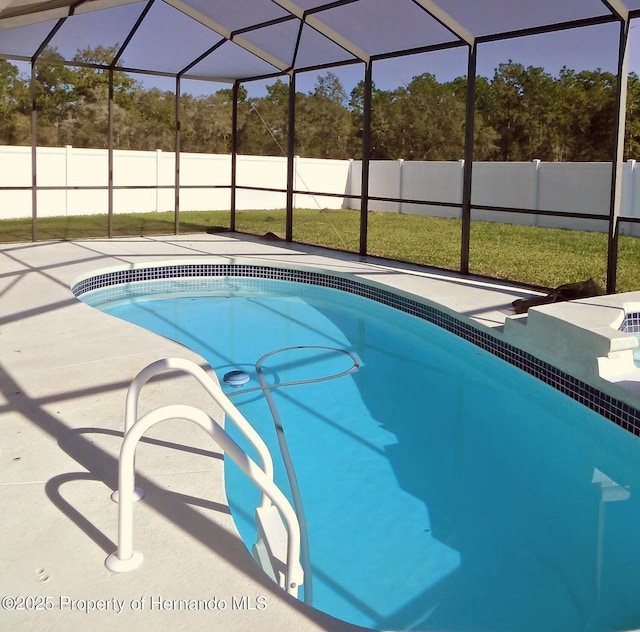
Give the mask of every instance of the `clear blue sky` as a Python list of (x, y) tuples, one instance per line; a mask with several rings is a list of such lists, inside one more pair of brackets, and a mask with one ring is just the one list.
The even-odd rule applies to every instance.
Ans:
[[(478, 46), (477, 63), (477, 75), (491, 77), (499, 64), (511, 60), (527, 66), (543, 67), (549, 74), (556, 75), (563, 66), (579, 71), (600, 69), (616, 73), (617, 69), (617, 24), (608, 24), (599, 26), (482, 44)], [(432, 73), (441, 81), (449, 81), (459, 76), (466, 75), (467, 67), (466, 47), (376, 62), (374, 66), (374, 82), (379, 89), (390, 89), (408, 83), (413, 76), (426, 72)], [(640, 73), (640, 23), (636, 29), (632, 29), (630, 56), (630, 70)], [(348, 92), (362, 77), (362, 66), (352, 68), (336, 69), (336, 74), (340, 77)], [(306, 81), (301, 77), (298, 81), (298, 87), (302, 92), (312, 89), (314, 82), (311, 77)]]
[[(613, 23), (586, 28), (569, 30), (478, 45), (478, 75), (491, 77), (499, 64), (510, 59), (526, 66), (543, 67), (549, 74), (556, 75), (563, 66), (579, 71), (598, 69), (615, 72), (617, 61), (617, 38), (618, 26)], [(427, 72), (433, 73), (440, 81), (447, 81), (466, 74), (466, 47), (375, 62), (374, 67), (374, 82), (379, 89), (391, 89), (408, 83), (414, 76)], [(340, 79), (348, 94), (363, 77), (363, 64), (338, 67), (332, 70)], [(630, 60), (630, 70), (640, 73), (640, 20), (634, 20), (638, 25), (632, 25)], [(196, 95), (214, 92), (225, 85), (206, 82), (183, 81), (182, 90)], [(138, 75), (134, 77), (145, 85), (173, 91), (175, 87), (175, 79)], [(300, 73), (297, 80), (297, 89), (302, 92), (310, 92), (315, 84), (318, 73)], [(251, 96), (259, 97), (265, 95), (265, 86), (270, 82), (249, 82), (245, 84)], [(28, 74), (27, 64), (21, 70)]]
[[(555, 77), (563, 66), (579, 71), (599, 69), (615, 73), (617, 69), (617, 56), (618, 26), (614, 23), (587, 28), (570, 30), (483, 44), (478, 46), (477, 71), (478, 76), (492, 77), (499, 64), (510, 60), (528, 66), (542, 67)], [(440, 81), (448, 81), (466, 74), (467, 55), (464, 47), (425, 54), (374, 62), (374, 82), (379, 89), (391, 89), (409, 82), (414, 76), (427, 72), (433, 73)], [(338, 67), (332, 70), (340, 79), (348, 93), (363, 77), (363, 66), (359, 64), (354, 66)], [(629, 69), (640, 74), (640, 20), (638, 25), (632, 29), (629, 63)], [(297, 89), (302, 92), (308, 92), (313, 89), (317, 73), (298, 74)], [(263, 96), (265, 82), (252, 82), (245, 84), (250, 93), (255, 96)]]

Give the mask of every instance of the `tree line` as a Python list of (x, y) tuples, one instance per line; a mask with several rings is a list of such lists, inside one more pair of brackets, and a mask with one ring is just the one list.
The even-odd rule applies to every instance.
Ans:
[[(474, 156), (475, 160), (515, 161), (608, 161), (612, 158), (615, 127), (616, 75), (600, 70), (578, 72), (564, 67), (556, 77), (539, 68), (510, 62), (498, 65), (492, 77), (477, 77), (474, 131)], [(467, 85), (464, 76), (442, 83), (428, 72), (391, 91), (373, 87), (370, 154), (371, 159), (456, 160), (464, 157), (465, 115)], [(62, 65), (62, 57), (54, 49), (45, 51), (35, 68), (37, 145), (106, 148), (109, 120), (108, 97), (108, 72), (100, 68)], [(364, 82), (347, 94), (335, 73), (319, 75), (312, 91), (296, 94), (295, 154), (307, 157), (346, 159), (361, 157), (364, 122)], [(175, 93), (146, 87), (125, 72), (114, 72), (113, 139), (115, 149), (175, 151)], [(253, 98), (240, 86), (238, 113), (238, 150), (244, 154), (283, 155), (288, 150), (288, 83), (278, 79), (267, 87), (265, 97)], [(230, 153), (232, 132), (232, 89), (222, 89), (208, 96), (180, 95), (180, 150), (189, 152)], [(13, 63), (0, 60), (0, 144), (21, 145), (31, 144), (31, 105), (30, 82)], [(625, 158), (640, 158), (640, 80), (634, 73), (629, 74)], [(106, 64), (113, 55), (113, 49), (99, 47), (78, 51), (73, 61), (92, 64)]]

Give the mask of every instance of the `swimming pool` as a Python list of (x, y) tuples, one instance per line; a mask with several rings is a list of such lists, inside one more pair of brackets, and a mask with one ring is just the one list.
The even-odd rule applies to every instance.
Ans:
[[(303, 500), (313, 572), (313, 605), (346, 620), (380, 629), (545, 630), (601, 630), (637, 628), (640, 620), (636, 586), (640, 556), (634, 527), (640, 515), (636, 494), (638, 478), (638, 440), (616, 425), (479, 347), (426, 321), (359, 296), (312, 285), (224, 276), (216, 279), (181, 279), (136, 282), (94, 283), (83, 297), (93, 305), (186, 344), (206, 357), (221, 379), (229, 369), (245, 369), (253, 379), (240, 389), (227, 388), (234, 401), (279, 455), (273, 415), (263, 396), (256, 364), (265, 355), (260, 371), (269, 387), (304, 381), (309, 383), (270, 388), (287, 441)], [(252, 517), (256, 494), (237, 471), (226, 465), (227, 490), (237, 525), (249, 547), (256, 538)], [(289, 483), (281, 462), (276, 477), (285, 491)]]

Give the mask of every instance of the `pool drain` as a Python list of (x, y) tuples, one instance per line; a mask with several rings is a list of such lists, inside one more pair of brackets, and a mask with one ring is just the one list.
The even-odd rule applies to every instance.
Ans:
[(246, 371), (240, 370), (232, 370), (223, 375), (223, 380), (224, 382), (234, 387), (242, 386), (250, 381), (250, 376)]

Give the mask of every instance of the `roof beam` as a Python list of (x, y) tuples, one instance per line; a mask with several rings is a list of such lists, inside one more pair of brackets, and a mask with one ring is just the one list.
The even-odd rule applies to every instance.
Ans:
[(621, 0), (602, 0), (603, 4), (615, 15), (622, 20), (626, 22), (629, 20), (629, 10)]
[(107, 8), (128, 3), (132, 0), (84, 0), (80, 4), (87, 5), (82, 7), (74, 0), (50, 0), (42, 1), (36, 0), (29, 2), (11, 2), (11, 0), (0, 0), (0, 28), (11, 28), (30, 24), (36, 21), (40, 22), (67, 16), (70, 9), (75, 5), (79, 13)]
[(354, 43), (349, 40), (321, 21), (314, 15), (307, 15), (305, 21), (307, 24), (351, 54), (365, 63), (369, 63), (371, 55), (365, 51)]
[(245, 38), (234, 33), (219, 23), (198, 11), (181, 0), (165, 0), (166, 3), (209, 28), (226, 39), (233, 42), (244, 49), (283, 72), (291, 65), (254, 45)]
[(352, 42), (324, 23), (316, 17), (319, 12), (311, 14), (305, 11), (291, 0), (272, 0), (273, 2), (297, 17), (323, 35), (360, 60), (367, 63), (370, 61), (370, 54)]
[(432, 0), (415, 0), (413, 1), (424, 9), (439, 22), (455, 35), (466, 43), (471, 46), (475, 44), (475, 36), (439, 6)]
[(41, 43), (31, 59), (32, 66), (34, 66), (38, 59), (55, 36), (59, 30), (69, 17), (73, 15), (76, 8), (86, 0), (78, 0), (69, 6), (67, 16), (58, 20), (54, 27), (50, 31), (43, 41)]
[(16, 8), (8, 7), (0, 11), (0, 30), (26, 26), (38, 22), (50, 21), (67, 18), (69, 11), (69, 6), (73, 3), (68, 0), (62, 0), (57, 2), (52, 2), (46, 3), (46, 8), (40, 3), (36, 6), (31, 6), (27, 7), (20, 5)]
[(219, 23), (203, 14), (190, 5), (180, 0), (165, 0), (165, 2), (174, 8), (197, 21), (214, 31), (223, 37), (230, 40), (231, 39), (232, 31), (223, 26)]
[(46, 2), (36, 2), (27, 4), (19, 3), (15, 6), (10, 2), (2, 2), (0, 9), (1, 15), (3, 19), (7, 19), (44, 13), (45, 12), (60, 10), (66, 14), (69, 8), (74, 3), (70, 0), (53, 0)]

